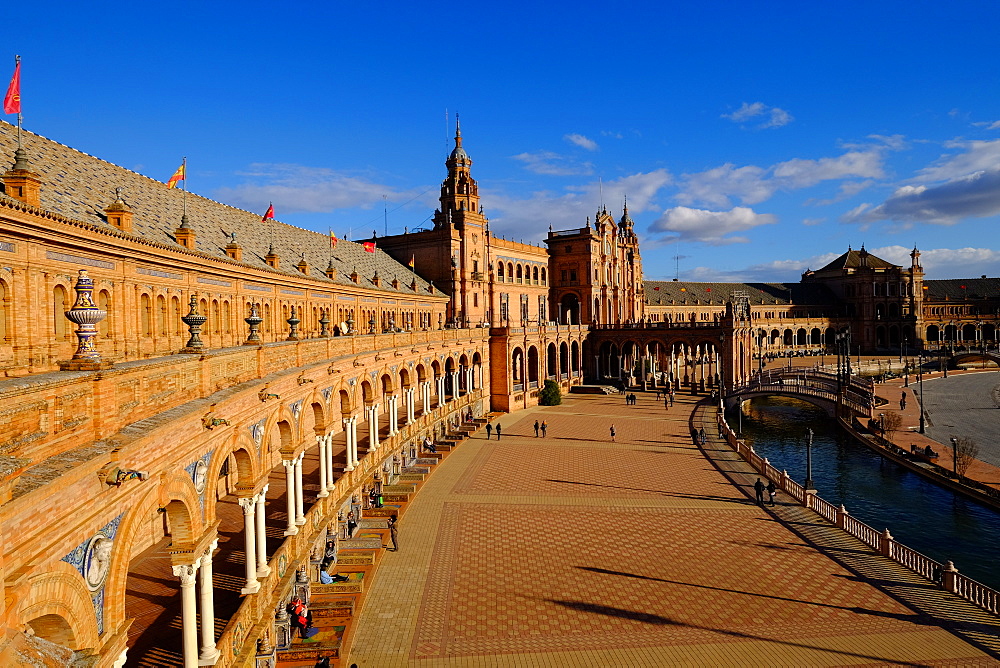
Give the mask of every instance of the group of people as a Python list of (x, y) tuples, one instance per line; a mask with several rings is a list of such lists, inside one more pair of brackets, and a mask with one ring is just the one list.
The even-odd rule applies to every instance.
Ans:
[[(491, 438), (493, 430), (495, 430), (498, 442), (501, 438), (502, 427), (501, 423), (497, 422), (495, 426), (491, 423), (487, 423), (486, 427), (487, 437), (487, 441)], [(536, 423), (536, 432), (537, 430), (537, 421)]]
[(636, 405), (637, 401), (637, 397), (634, 393), (626, 394), (626, 405)]
[(756, 497), (756, 502), (763, 507), (765, 505), (764, 494), (765, 490), (769, 496), (770, 506), (774, 506), (777, 488), (773, 480), (768, 480), (766, 487), (762, 480), (758, 477), (754, 486)]
[(535, 419), (534, 425), (535, 438), (539, 437), (539, 431), (542, 437), (546, 437), (547, 431), (547, 422), (543, 419), (540, 424), (539, 421)]

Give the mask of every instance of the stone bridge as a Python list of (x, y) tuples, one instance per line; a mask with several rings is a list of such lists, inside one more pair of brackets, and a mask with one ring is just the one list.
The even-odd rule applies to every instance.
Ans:
[(794, 397), (813, 404), (825, 410), (832, 416), (836, 416), (840, 406), (840, 414), (871, 417), (875, 401), (874, 384), (870, 380), (853, 375), (849, 376), (810, 369), (796, 368), (770, 369), (753, 375), (749, 382), (739, 385), (725, 395), (724, 399), (727, 407), (757, 396), (785, 396)]

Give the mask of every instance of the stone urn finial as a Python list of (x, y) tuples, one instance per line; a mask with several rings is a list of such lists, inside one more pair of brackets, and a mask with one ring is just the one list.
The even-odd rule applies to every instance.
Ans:
[(107, 312), (97, 306), (93, 299), (94, 285), (86, 270), (79, 270), (77, 282), (74, 288), (77, 294), (76, 301), (70, 310), (64, 312), (65, 317), (78, 326), (75, 333), (78, 339), (78, 346), (71, 360), (60, 364), (64, 370), (92, 370), (108, 368), (111, 364), (103, 362), (94, 341), (98, 333), (97, 324), (106, 318)]
[(182, 317), (181, 319), (189, 328), (190, 337), (185, 346), (180, 352), (183, 353), (201, 353), (204, 347), (204, 344), (200, 337), (201, 328), (208, 320), (207, 316), (200, 314), (198, 310), (197, 293), (192, 293), (189, 302), (189, 313)]
[(262, 342), (259, 332), (259, 328), (264, 319), (260, 317), (259, 310), (259, 305), (253, 302), (250, 306), (250, 315), (243, 320), (248, 324), (249, 328), (248, 338), (243, 345), (260, 345)]

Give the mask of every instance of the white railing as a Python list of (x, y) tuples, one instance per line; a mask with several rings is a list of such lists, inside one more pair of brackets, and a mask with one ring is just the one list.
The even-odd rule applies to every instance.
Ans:
[(1000, 592), (959, 573), (952, 563), (943, 564), (895, 541), (888, 530), (880, 532), (849, 515), (843, 507), (837, 507), (813, 493), (807, 493), (802, 486), (787, 476), (786, 471), (780, 471), (759, 455), (742, 440), (738, 439), (721, 414), (716, 417), (720, 434), (733, 449), (759, 473), (774, 481), (776, 486), (801, 504), (812, 509), (825, 519), (871, 547), (875, 551), (891, 559), (927, 579), (940, 585), (946, 590), (993, 614), (1000, 614)]

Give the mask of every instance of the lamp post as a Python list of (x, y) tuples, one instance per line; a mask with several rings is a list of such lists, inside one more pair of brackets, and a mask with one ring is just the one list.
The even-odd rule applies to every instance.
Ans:
[(925, 423), (923, 397), (922, 373), (923, 359), (923, 351), (920, 352), (918, 359), (919, 365), (918, 370), (919, 408), (920, 412), (919, 421), (919, 433), (924, 434), (925, 432)]
[(721, 412), (725, 410), (724, 400), (725, 390), (725, 377), (724, 373), (725, 369), (725, 365), (723, 351), (725, 340), (725, 336), (724, 333), (719, 336), (720, 343), (719, 354), (720, 367), (719, 368), (720, 381), (719, 392), (719, 408)]
[(952, 445), (953, 451), (953, 470), (956, 476), (958, 476), (957, 467), (957, 458), (958, 443), (956, 437), (951, 437), (950, 440)]
[(807, 456), (806, 463), (806, 475), (804, 487), (806, 492), (811, 492), (815, 491), (815, 487), (813, 483), (812, 474), (812, 460), (811, 451), (814, 433), (810, 427), (806, 433), (806, 451)]
[(742, 438), (742, 400), (740, 396), (737, 396), (738, 422), (738, 438)]
[(908, 339), (904, 335), (903, 342), (903, 351), (904, 371), (904, 387), (909, 387), (909, 366), (907, 356), (906, 354), (907, 350)]
[(879, 422), (880, 430), (882, 433), (882, 438), (885, 438), (885, 414), (880, 412), (879, 417)]

